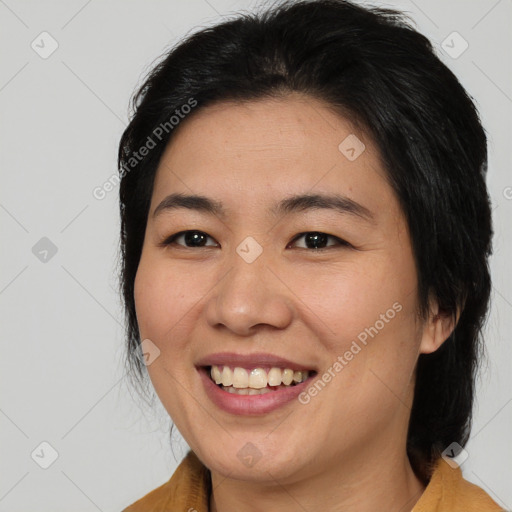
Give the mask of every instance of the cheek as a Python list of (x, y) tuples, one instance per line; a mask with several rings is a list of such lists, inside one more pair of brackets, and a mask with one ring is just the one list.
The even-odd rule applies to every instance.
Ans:
[[(408, 252), (400, 254), (369, 254), (364, 262), (345, 271), (330, 270), (328, 278), (318, 280), (324, 287), (324, 293), (309, 294), (308, 306), (317, 313), (317, 332), (323, 332), (321, 338), (333, 364), (342, 357), (341, 365), (336, 366), (344, 376), (338, 383), (360, 391), (380, 386), (375, 375), (384, 379), (392, 389), (401, 389), (408, 384), (416, 361), (419, 343), (416, 319), (417, 300), (416, 273), (412, 257)], [(305, 287), (297, 294), (307, 297), (309, 293)]]
[(186, 318), (196, 301), (194, 295), (193, 290), (197, 288), (194, 275), (180, 273), (159, 261), (143, 256), (139, 265), (134, 285), (134, 300), (141, 339), (149, 338), (162, 350), (170, 350), (176, 345), (165, 342), (172, 336), (174, 340), (179, 340), (180, 336), (174, 336), (176, 330), (180, 329), (181, 325), (186, 323)]
[(190, 360), (187, 344), (196, 321), (194, 317), (194, 305), (198, 302), (195, 291), (198, 285), (196, 277), (170, 266), (168, 261), (163, 261), (149, 255), (142, 256), (134, 282), (134, 299), (141, 340), (148, 339), (157, 346), (160, 352), (158, 357), (146, 368), (154, 388), (171, 417), (180, 422), (180, 411), (186, 410), (188, 394), (179, 393), (180, 384), (190, 378)]
[(389, 325), (398, 323), (394, 319), (403, 319), (404, 314), (396, 310), (408, 311), (415, 305), (409, 303), (416, 297), (411, 291), (414, 275), (410, 276), (408, 270), (398, 271), (393, 263), (388, 263), (384, 258), (370, 256), (359, 265), (339, 269), (327, 267), (316, 274), (314, 281), (297, 284), (296, 293), (316, 315), (317, 325), (324, 333), (322, 337), (331, 349), (339, 349), (362, 333), (376, 324), (379, 331), (389, 331)]

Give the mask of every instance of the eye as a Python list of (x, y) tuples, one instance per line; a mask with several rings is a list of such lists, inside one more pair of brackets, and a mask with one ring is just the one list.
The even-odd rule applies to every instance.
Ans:
[[(204, 244), (209, 237), (212, 241), (214, 239), (205, 233), (201, 231), (195, 230), (188, 230), (186, 231), (182, 231), (172, 235), (165, 239), (160, 245), (164, 246), (168, 246), (174, 244), (183, 246), (183, 243), (178, 243), (178, 240), (183, 239), (186, 248), (209, 247), (213, 246)], [(214, 247), (219, 244), (213, 244)]]
[[(335, 236), (320, 232), (313, 231), (311, 232), (305, 232), (298, 235), (293, 240), (290, 245), (303, 237), (305, 241), (305, 247), (301, 247), (299, 248), (312, 249), (319, 251), (324, 250), (338, 246), (346, 246), (350, 247), (349, 243)], [(327, 242), (330, 239), (334, 240), (337, 243), (326, 246)]]
[[(311, 231), (313, 232), (304, 232), (297, 235), (287, 247), (289, 247), (302, 237), (306, 243), (299, 249), (311, 249), (315, 251), (322, 251), (341, 246), (352, 247), (349, 243), (337, 237), (321, 232)], [(160, 245), (165, 246), (176, 245), (188, 248), (217, 247), (219, 243), (209, 244), (206, 243), (208, 239), (215, 240), (204, 232), (197, 230), (186, 230), (174, 234), (166, 238)], [(330, 238), (336, 243), (330, 244), (327, 243)]]

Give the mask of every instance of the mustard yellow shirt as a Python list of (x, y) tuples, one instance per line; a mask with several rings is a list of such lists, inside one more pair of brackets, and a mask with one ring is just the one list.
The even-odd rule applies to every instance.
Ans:
[[(123, 512), (209, 512), (209, 499), (211, 491), (211, 483), (209, 471), (196, 456), (194, 452), (189, 451), (170, 479), (165, 483), (123, 510)], [(411, 512), (504, 512), (502, 508), (496, 504), (484, 490), (464, 479), (460, 468), (453, 469), (441, 458), (437, 463), (431, 478), (423, 494)]]

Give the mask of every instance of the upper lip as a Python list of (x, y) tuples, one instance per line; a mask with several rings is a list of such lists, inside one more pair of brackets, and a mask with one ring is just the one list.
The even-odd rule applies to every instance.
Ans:
[(196, 366), (202, 366), (223, 365), (235, 367), (247, 367), (251, 368), (264, 367), (271, 367), (288, 368), (294, 370), (315, 370), (311, 365), (298, 363), (269, 353), (239, 354), (231, 352), (224, 352), (207, 355), (196, 362)]

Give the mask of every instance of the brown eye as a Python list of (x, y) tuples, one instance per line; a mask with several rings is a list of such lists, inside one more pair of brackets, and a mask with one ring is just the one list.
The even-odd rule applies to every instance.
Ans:
[[(319, 250), (326, 249), (331, 247), (342, 246), (350, 246), (347, 242), (335, 236), (320, 232), (305, 232), (300, 234), (294, 239), (292, 243), (293, 243), (302, 238), (304, 238), (304, 242), (305, 246), (299, 248)], [(329, 239), (333, 240), (337, 243), (326, 245)]]
[[(183, 231), (170, 236), (161, 244), (166, 246), (174, 244), (184, 246), (188, 248), (207, 247), (212, 246), (206, 244), (207, 239), (214, 240), (210, 236), (205, 233), (201, 231), (195, 230), (186, 230), (188, 231)], [(178, 240), (183, 240), (183, 242), (178, 242)], [(214, 246), (219, 245), (215, 243)]]

